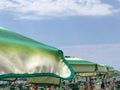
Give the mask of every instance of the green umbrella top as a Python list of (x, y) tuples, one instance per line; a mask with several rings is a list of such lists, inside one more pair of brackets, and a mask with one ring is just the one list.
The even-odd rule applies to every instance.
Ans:
[(1, 79), (8, 78), (15, 78), (32, 77), (47, 76), (51, 76), (65, 79), (69, 79), (73, 77), (74, 76), (74, 72), (70, 65), (67, 63), (65, 59), (62, 51), (57, 48), (44, 44), (34, 40), (27, 37), (11, 31), (4, 28), (0, 28), (0, 77)]
[(96, 63), (83, 59), (77, 58), (65, 58), (68, 62), (69, 64), (74, 65), (72, 64), (77, 65), (96, 65)]

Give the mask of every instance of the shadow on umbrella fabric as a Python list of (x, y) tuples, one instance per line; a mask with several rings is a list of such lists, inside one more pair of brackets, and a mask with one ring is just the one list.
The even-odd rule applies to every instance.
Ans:
[(9, 80), (18, 78), (31, 77), (49, 76), (59, 78), (66, 79), (70, 79), (74, 76), (74, 72), (71, 66), (67, 63), (65, 59), (62, 51), (57, 48), (47, 45), (44, 44), (29, 38), (14, 32), (8, 30), (3, 28), (0, 28), (0, 79)]

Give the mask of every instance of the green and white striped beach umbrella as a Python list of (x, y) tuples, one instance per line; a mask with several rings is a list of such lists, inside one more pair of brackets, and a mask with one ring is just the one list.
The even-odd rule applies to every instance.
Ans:
[(94, 76), (98, 73), (96, 73), (97, 69), (97, 64), (93, 62), (82, 59), (78, 58), (65, 58), (68, 62), (73, 68), (76, 74), (76, 75), (85, 76)]
[(109, 72), (113, 72), (115, 70), (114, 67), (107, 65), (105, 65), (108, 71)]
[(100, 74), (107, 74), (108, 71), (105, 65), (103, 64), (98, 64), (97, 67), (97, 72)]
[(110, 77), (114, 76), (115, 69), (113, 69), (115, 68), (109, 65), (105, 65), (108, 71), (107, 73), (108, 77)]
[(107, 73), (107, 69), (104, 65), (95, 63), (84, 59), (76, 58), (66, 58), (66, 59), (68, 62), (73, 68), (77, 75), (84, 76), (94, 76), (98, 74), (103, 74)]
[(68, 79), (72, 78), (74, 76), (74, 72), (70, 65), (67, 63), (65, 59), (62, 51), (57, 48), (47, 45), (44, 44), (29, 38), (19, 34), (11, 31), (4, 28), (0, 28), (0, 79), (17, 78), (33, 77), (48, 76), (59, 78)]

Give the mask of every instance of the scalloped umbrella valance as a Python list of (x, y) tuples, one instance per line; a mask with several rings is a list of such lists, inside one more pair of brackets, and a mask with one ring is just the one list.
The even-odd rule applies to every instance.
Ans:
[(73, 77), (74, 76), (74, 72), (70, 65), (67, 63), (65, 59), (62, 51), (57, 48), (47, 45), (44, 44), (29, 38), (19, 34), (11, 31), (4, 28), (0, 28), (0, 79), (20, 78), (29, 77), (33, 77), (48, 76), (60, 78), (65, 79), (69, 79)]

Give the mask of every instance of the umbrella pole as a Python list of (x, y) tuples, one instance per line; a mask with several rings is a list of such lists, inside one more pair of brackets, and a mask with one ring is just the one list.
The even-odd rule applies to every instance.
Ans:
[(60, 81), (59, 90), (62, 90), (62, 79), (60, 79)]
[(89, 77), (89, 83), (90, 89), (88, 90), (93, 90), (92, 87), (92, 79), (90, 75)]

